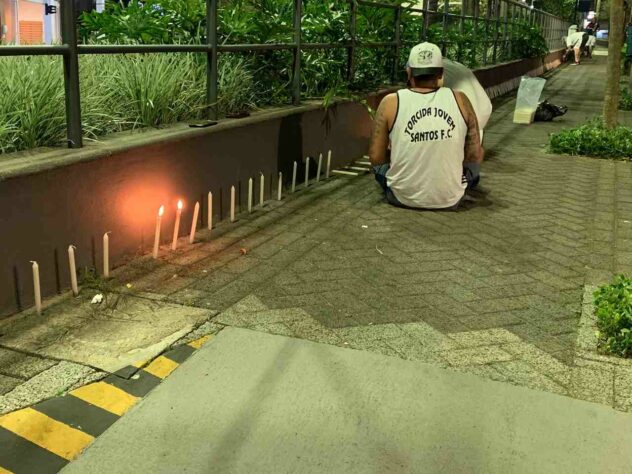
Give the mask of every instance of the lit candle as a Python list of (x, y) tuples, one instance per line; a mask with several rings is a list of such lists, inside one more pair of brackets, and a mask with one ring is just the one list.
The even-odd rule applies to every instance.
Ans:
[(249, 178), (248, 187), (248, 213), (252, 212), (253, 192), (253, 182), (252, 178)]
[(209, 192), (208, 195), (208, 230), (212, 230), (212, 226), (213, 222), (212, 223), (213, 217), (213, 213), (212, 215), (213, 209), (213, 199), (212, 192)]
[(305, 187), (308, 187), (309, 175), (309, 169), (310, 161), (310, 157), (307, 157), (306, 161), (305, 174)]
[(230, 218), (231, 222), (235, 222), (235, 187), (231, 185), (231, 201), (230, 214)]
[(69, 267), (71, 284), (71, 288), (74, 296), (77, 296), (79, 292), (78, 288), (77, 279), (76, 265), (75, 258), (75, 251), (74, 253), (75, 248), (72, 244), (68, 248), (69, 263)]
[(109, 278), (109, 235), (107, 235), (111, 232), (106, 232), (103, 236), (103, 278)]
[(264, 198), (265, 180), (264, 175), (265, 174), (261, 173), (260, 180), (260, 188), (259, 203), (260, 207), (263, 207), (264, 203)]
[(177, 246), (177, 242), (179, 233), (179, 229), (181, 216), (183, 205), (182, 201), (180, 199), (177, 204), (177, 210), (175, 223), (174, 228), (172, 244), (171, 248), (172, 250), (176, 250)]
[(282, 178), (282, 172), (279, 172), (278, 183), (277, 200), (279, 200), (279, 202), (282, 198), (282, 187), (283, 183)]
[(330, 175), (331, 157), (332, 153), (330, 149), (328, 152), (326, 170), (326, 179), (328, 179)]
[(31, 261), (33, 274), (34, 293), (36, 310), (38, 314), (41, 314), (42, 307), (41, 298), (40, 280), (39, 273), (39, 267), (36, 261)]
[(317, 177), (316, 181), (319, 182), (321, 173), (322, 165), (322, 153), (320, 153), (319, 156), (317, 170)]
[(298, 162), (294, 161), (293, 170), (292, 182), (291, 191), (293, 193), (295, 192), (297, 175), (297, 163)]
[(196, 202), (195, 206), (194, 207), (193, 218), (192, 222), (190, 235), (189, 240), (190, 245), (194, 242), (195, 238), (195, 234), (199, 215), (200, 202)]
[(153, 257), (155, 260), (158, 256), (160, 242), (161, 234), (161, 223), (162, 217), (164, 213), (164, 206), (161, 205), (159, 209), (156, 222), (155, 235), (153, 250)]

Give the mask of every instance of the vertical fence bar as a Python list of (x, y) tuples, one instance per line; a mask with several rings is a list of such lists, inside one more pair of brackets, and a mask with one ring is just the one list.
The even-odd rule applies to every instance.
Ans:
[(428, 35), (428, 30), (430, 25), (429, 0), (423, 0), (423, 19), (421, 37), (421, 41), (427, 41)]
[(504, 3), (504, 8), (502, 8), (503, 12), (503, 38), (502, 42), (503, 48), (503, 62), (507, 61), (507, 41), (508, 11), (509, 7), (507, 2), (501, 2), (501, 7)]
[(508, 23), (507, 27), (509, 30), (508, 34), (507, 53), (507, 59), (510, 60), (512, 59), (513, 42), (514, 37), (515, 11), (515, 5), (512, 3), (507, 3), (507, 10)]
[(350, 39), (350, 45), (348, 49), (348, 60), (347, 79), (350, 84), (353, 80), (355, 75), (355, 62), (356, 40), (356, 32), (357, 10), (357, 5), (355, 0), (349, 0), (350, 16), (350, 23), (349, 27)]
[(401, 28), (401, 15), (402, 7), (399, 5), (395, 11), (395, 25), (394, 40), (395, 44), (394, 49), (394, 55), (391, 76), (392, 83), (394, 84), (397, 82), (397, 78), (399, 71), (400, 56), (401, 46), (401, 36), (400, 32)]
[(292, 90), (292, 101), (295, 106), (300, 105), (301, 79), (301, 28), (302, 6), (302, 0), (294, 0), (294, 41), (295, 45), (294, 52), (293, 73)]
[(473, 22), (472, 20), (473, 27), (472, 31), (473, 31), (472, 35), (473, 49), (473, 61), (476, 65), (478, 62), (478, 56), (477, 52), (478, 44), (478, 28), (480, 9), (480, 0), (474, 0), (473, 11)]
[(492, 10), (493, 0), (487, 0), (486, 9), (486, 16), (484, 21), (485, 29), (484, 27), (483, 58), (483, 65), (487, 65), (488, 59), (489, 37), (489, 24)]
[(446, 58), (446, 39), (448, 19), (449, 7), (449, 0), (444, 0), (444, 5), (442, 23), (442, 55)]
[(212, 49), (207, 54), (207, 114), (209, 119), (216, 120), (218, 117), (217, 103), (218, 99), (218, 62), (217, 39), (217, 28), (218, 0), (206, 0), (207, 43)]
[(83, 146), (82, 139), (82, 130), (80, 96), (79, 71), (79, 64), (77, 42), (76, 20), (74, 4), (74, 0), (60, 0), (61, 18), (61, 30), (62, 42), (68, 46), (68, 50), (64, 56), (63, 61), (64, 69), (65, 103), (67, 134), (67, 139), (69, 148), (79, 148)]
[[(461, 14), (459, 18), (459, 36), (462, 40), (463, 38), (464, 25), (465, 13), (466, 0), (461, 0)], [(463, 40), (458, 42), (457, 49), (457, 62), (462, 62), (462, 49)]]
[(493, 59), (492, 64), (496, 64), (498, 60), (498, 46), (500, 23), (500, 2), (497, 0), (493, 0), (494, 22)]

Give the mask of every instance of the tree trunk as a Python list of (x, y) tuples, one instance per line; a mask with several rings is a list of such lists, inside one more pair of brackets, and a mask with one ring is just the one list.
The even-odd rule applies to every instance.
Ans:
[(621, 62), (621, 50), (623, 45), (624, 35), (624, 25), (625, 17), (623, 0), (611, 0), (610, 12), (609, 41), (608, 50), (607, 73), (605, 95), (603, 112), (604, 118), (604, 122), (607, 128), (613, 128), (617, 125), (620, 90)]

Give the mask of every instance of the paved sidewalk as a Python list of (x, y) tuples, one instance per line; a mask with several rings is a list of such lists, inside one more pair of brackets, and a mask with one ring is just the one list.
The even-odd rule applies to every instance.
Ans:
[(485, 380), (470, 375), (453, 373), (424, 364), (230, 327), (191, 358), (135, 408), (100, 437), (78, 460), (64, 468), (64, 473), (162, 473), (185, 472), (210, 473), (406, 473), (416, 472), (449, 473), (565, 473), (628, 472), (632, 457), (632, 416), (597, 405)]
[[(547, 134), (600, 114), (606, 58), (598, 56), (576, 68), (566, 67), (552, 75), (543, 96), (570, 109), (561, 120), (527, 126), (511, 124), (514, 100), (506, 99), (498, 103), (484, 138), (488, 154), (481, 192), (460, 212), (417, 212), (388, 206), (372, 177), (338, 178), (301, 190), (281, 203), (272, 202), (235, 224), (223, 223), (212, 234), (200, 233), (200, 243), (185, 246), (157, 261), (146, 256), (115, 272), (109, 289), (159, 308), (174, 303), (204, 310), (212, 318), (214, 331), (220, 326), (235, 326), (421, 361), (498, 380), (613, 406), (619, 410), (632, 411), (632, 362), (597, 355), (590, 304), (590, 285), (605, 283), (616, 273), (632, 273), (632, 163), (546, 154)], [(54, 395), (87, 378), (105, 376), (82, 365), (30, 358), (28, 374), (0, 367), (0, 406), (12, 410), (22, 402), (21, 383), (38, 371), (74, 372), (71, 380), (50, 389)], [(69, 301), (51, 309), (50, 313), (69, 311), (79, 303)], [(18, 346), (20, 335), (9, 336), (10, 328), (2, 328), (5, 339)], [(61, 331), (42, 335), (42, 340), (62, 340)], [(7, 351), (7, 357), (25, 360), (25, 355)], [(630, 113), (624, 119), (632, 125)]]

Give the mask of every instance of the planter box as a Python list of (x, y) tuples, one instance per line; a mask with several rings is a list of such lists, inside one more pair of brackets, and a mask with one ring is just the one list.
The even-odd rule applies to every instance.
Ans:
[[(258, 112), (247, 118), (223, 121), (210, 128), (194, 129), (182, 124), (165, 129), (115, 135), (77, 150), (39, 149), (3, 157), (0, 161), (0, 207), (3, 211), (0, 238), (0, 317), (9, 315), (33, 305), (33, 293), (30, 260), (39, 262), (43, 296), (50, 296), (67, 290), (70, 284), (66, 249), (71, 243), (77, 247), (77, 267), (101, 267), (102, 254), (101, 241), (103, 233), (111, 230), (110, 243), (111, 267), (115, 267), (129, 257), (151, 249), (156, 213), (160, 205), (165, 205), (163, 242), (169, 237), (177, 200), (182, 198), (186, 204), (182, 218), (181, 235), (185, 235), (190, 225), (194, 202), (200, 200), (202, 221), (206, 219), (206, 193), (213, 191), (215, 221), (227, 218), (231, 185), (236, 186), (240, 208), (245, 208), (248, 179), (263, 172), (267, 179), (266, 199), (275, 189), (277, 174), (282, 171), (286, 185), (291, 178), (293, 161), (300, 162), (298, 177), (304, 176), (304, 158), (333, 150), (332, 169), (366, 153), (372, 124), (369, 114), (363, 106), (345, 100), (326, 111), (317, 103)], [(477, 75), (488, 90), (512, 84), (524, 74), (540, 74), (550, 66), (559, 64), (560, 51), (543, 60), (538, 59), (518, 61), (477, 71)], [(387, 90), (368, 98), (375, 108)], [(255, 179), (255, 195), (258, 196), (258, 180)]]

